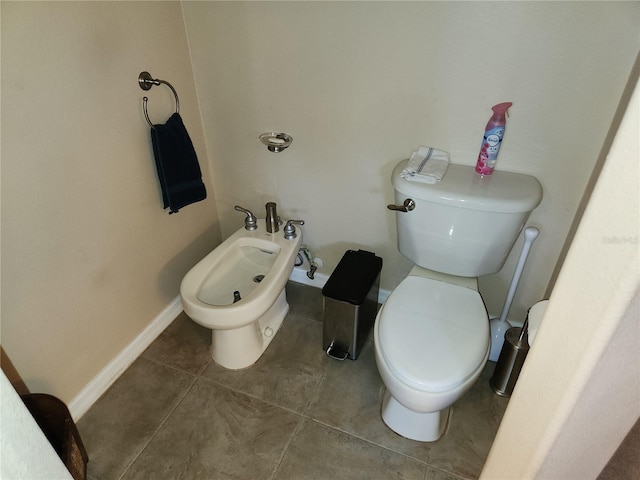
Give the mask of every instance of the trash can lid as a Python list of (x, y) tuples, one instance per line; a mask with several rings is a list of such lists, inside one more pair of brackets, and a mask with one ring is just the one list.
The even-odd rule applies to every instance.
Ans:
[(322, 294), (326, 297), (346, 302), (355, 305), (359, 305), (363, 303), (382, 268), (382, 258), (376, 256), (374, 253), (362, 250), (347, 250), (322, 290)]

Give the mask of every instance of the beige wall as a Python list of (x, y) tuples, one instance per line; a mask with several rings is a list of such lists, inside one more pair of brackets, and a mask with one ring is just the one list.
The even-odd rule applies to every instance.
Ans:
[[(185, 272), (220, 241), (212, 177), (206, 152), (180, 3), (174, 2), (2, 2), (2, 244), (1, 340), (3, 348), (31, 390), (53, 394), (68, 402), (178, 296), (179, 284)], [(142, 114), (143, 91), (137, 85), (138, 74), (144, 70), (172, 83), (180, 95), (181, 113), (198, 153), (209, 195), (208, 200), (187, 207), (174, 216), (163, 211), (147, 125)], [(149, 91), (151, 119), (161, 124), (173, 110), (173, 95), (162, 85)]]
[[(29, 387), (71, 400), (177, 296), (180, 278), (207, 251), (240, 225), (243, 217), (232, 209), (234, 204), (246, 205), (262, 216), (265, 201), (276, 200), (282, 216), (306, 219), (305, 241), (326, 263), (323, 271), (329, 274), (346, 248), (365, 247), (384, 257), (383, 288), (392, 289), (410, 266), (396, 251), (393, 215), (384, 208), (393, 199), (388, 178), (393, 165), (421, 143), (450, 150), (455, 163), (473, 164), (491, 105), (506, 99), (515, 102), (497, 168), (537, 175), (545, 190), (545, 199), (529, 222), (543, 230), (533, 250), (513, 309), (515, 318), (541, 297), (604, 139), (638, 47), (638, 3), (457, 3), (411, 2), (254, 3), (188, 2), (174, 2), (2, 2), (2, 134), (1, 343)], [(199, 156), (210, 198), (171, 216), (162, 210), (137, 78), (142, 69), (173, 83), (181, 97), (181, 111)], [(482, 280), (483, 293), (493, 314), (499, 313), (518, 254), (520, 241), (502, 273)], [(269, 129), (293, 134), (294, 146), (279, 155), (267, 152), (256, 137)], [(161, 122), (173, 108), (172, 95), (162, 86), (151, 90), (150, 117)]]
[[(422, 143), (450, 151), (453, 163), (474, 164), (491, 106), (504, 100), (514, 102), (497, 168), (535, 175), (544, 187), (544, 200), (529, 220), (542, 231), (533, 248), (509, 317), (522, 321), (527, 307), (542, 298), (572, 220), (607, 133), (638, 48), (640, 3), (548, 2), (184, 2), (184, 10), (206, 140), (216, 174), (214, 179), (223, 236), (228, 236), (242, 221), (232, 205), (241, 203), (263, 217), (265, 201), (276, 200), (283, 218), (304, 218), (305, 243), (326, 262), (321, 272), (329, 274), (347, 248), (367, 248), (384, 257), (381, 288), (393, 289), (411, 266), (396, 250), (394, 215), (385, 208), (393, 199), (389, 176), (394, 165)], [(481, 289), (491, 314), (499, 315), (522, 243), (520, 238), (502, 273), (481, 279)], [(292, 146), (281, 154), (270, 153), (257, 140), (259, 134), (271, 130), (288, 132), (294, 139)]]
[(508, 478), (577, 479), (596, 478), (640, 415), (640, 351), (637, 346), (640, 335), (640, 266), (639, 250), (640, 216), (638, 188), (639, 176), (640, 87), (636, 71), (635, 93), (630, 99), (623, 118), (570, 248), (535, 340), (529, 353), (481, 476), (486, 479)]

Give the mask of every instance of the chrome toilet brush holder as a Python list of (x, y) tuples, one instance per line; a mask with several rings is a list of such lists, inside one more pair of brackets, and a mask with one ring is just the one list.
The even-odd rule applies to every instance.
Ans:
[(528, 341), (528, 313), (523, 327), (512, 327), (507, 330), (496, 367), (493, 375), (489, 381), (491, 388), (499, 395), (508, 397), (512, 393), (527, 355), (530, 347)]

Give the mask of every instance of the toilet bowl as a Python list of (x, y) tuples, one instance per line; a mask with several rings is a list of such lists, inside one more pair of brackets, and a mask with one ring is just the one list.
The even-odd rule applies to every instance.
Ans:
[(450, 406), (472, 386), (482, 371), (487, 361), (490, 348), (490, 332), (488, 315), (474, 279), (448, 276), (415, 267), (391, 294), (378, 313), (374, 328), (375, 357), (378, 369), (386, 388), (382, 406), (382, 417), (387, 426), (404, 437), (425, 442), (435, 441), (443, 434), (447, 424)]
[(253, 230), (239, 229), (191, 269), (185, 276), (181, 284), (180, 293), (185, 313), (197, 323), (212, 330), (211, 354), (215, 362), (228, 369), (246, 368), (256, 362), (272, 341), (289, 309), (285, 292), (285, 286), (290, 275), (302, 240), (302, 234), (298, 233), (294, 238), (286, 238), (282, 231), (271, 233), (267, 232), (265, 219), (257, 219), (257, 228)]
[(474, 384), (486, 364), (490, 350), (490, 323), (484, 303), (478, 291), (477, 276), (494, 274), (502, 268), (515, 241), (532, 211), (542, 200), (542, 187), (534, 177), (515, 173), (496, 171), (490, 176), (479, 176), (471, 166), (450, 164), (440, 182), (430, 184), (413, 181), (402, 176), (408, 161), (404, 159), (395, 166), (391, 179), (396, 203), (387, 207), (395, 212), (398, 250), (416, 265), (390, 295), (378, 314), (374, 329), (375, 354), (379, 372), (386, 387), (381, 411), (383, 420), (392, 430), (408, 438), (420, 441), (435, 441), (445, 432), (450, 406)]

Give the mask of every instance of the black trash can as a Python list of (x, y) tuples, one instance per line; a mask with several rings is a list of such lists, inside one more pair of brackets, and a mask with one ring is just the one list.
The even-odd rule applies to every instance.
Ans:
[(322, 290), (324, 314), (323, 329), (323, 348), (328, 356), (340, 360), (348, 358), (356, 360), (365, 342), (374, 322), (378, 307), (379, 281), (383, 260), (371, 252), (360, 250), (348, 250), (344, 255)]
[(76, 426), (66, 405), (56, 397), (46, 394), (28, 394), (20, 396), (23, 402), (72, 476), (76, 480), (86, 480), (88, 457)]

